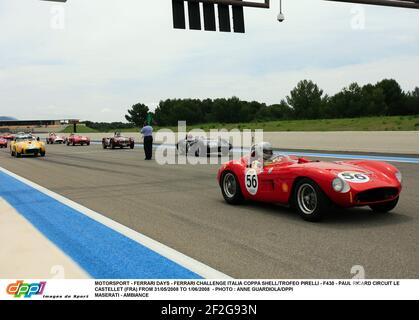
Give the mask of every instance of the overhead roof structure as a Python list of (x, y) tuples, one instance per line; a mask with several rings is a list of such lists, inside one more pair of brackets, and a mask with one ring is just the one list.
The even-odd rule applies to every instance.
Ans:
[[(245, 7), (270, 9), (272, 0), (172, 0), (173, 18), (173, 25), (175, 29), (187, 29), (194, 30), (217, 31), (217, 26), (219, 31), (225, 32), (245, 33), (244, 12)], [(329, 1), (345, 3), (351, 3), (414, 9), (419, 9), (419, 0), (324, 0)], [(65, 2), (68, 0), (43, 0), (41, 1)], [(201, 19), (201, 9), (204, 12)], [(188, 16), (188, 27), (186, 22)]]

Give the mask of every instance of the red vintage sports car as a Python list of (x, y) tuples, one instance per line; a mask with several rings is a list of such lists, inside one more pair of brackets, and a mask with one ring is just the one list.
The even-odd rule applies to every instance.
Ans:
[(46, 143), (49, 144), (64, 144), (66, 140), (66, 138), (58, 135), (54, 133), (49, 133), (48, 137), (46, 139)]
[(335, 162), (313, 161), (293, 156), (282, 155), (274, 156), (263, 164), (258, 160), (253, 160), (253, 155), (244, 157), (239, 160), (233, 160), (223, 165), (219, 170), (217, 178), (225, 201), (230, 204), (239, 204), (244, 200), (251, 200), (289, 205), (295, 207), (303, 219), (310, 221), (317, 221), (321, 219), (323, 214), (334, 205), (345, 208), (364, 206), (368, 206), (375, 212), (388, 212), (396, 207), (402, 187), (402, 174), (393, 166), (384, 162), (360, 160), (354, 161), (339, 161)]
[(6, 134), (1, 135), (1, 138), (8, 140), (14, 140), (15, 136), (13, 134), (9, 133), (4, 133)]
[(67, 139), (67, 146), (73, 145), (71, 146), (81, 145), (81, 146), (85, 145), (89, 146), (90, 144), (90, 139), (89, 137), (72, 134), (70, 134), (70, 135)]
[(119, 132), (116, 132), (113, 137), (107, 138), (103, 138), (102, 143), (103, 148), (105, 149), (109, 148), (113, 149), (118, 148), (123, 148), (128, 147), (132, 149), (134, 149), (135, 143), (134, 138), (130, 137), (130, 138), (122, 136)]
[(7, 148), (8, 144), (8, 140), (1, 137), (0, 138), (0, 148)]

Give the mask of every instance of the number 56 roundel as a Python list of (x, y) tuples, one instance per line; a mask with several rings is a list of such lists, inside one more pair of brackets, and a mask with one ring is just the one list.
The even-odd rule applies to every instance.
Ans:
[(258, 191), (259, 181), (258, 182), (258, 177), (256, 169), (248, 169), (246, 172), (245, 179), (245, 183), (247, 191), (252, 195), (256, 195)]

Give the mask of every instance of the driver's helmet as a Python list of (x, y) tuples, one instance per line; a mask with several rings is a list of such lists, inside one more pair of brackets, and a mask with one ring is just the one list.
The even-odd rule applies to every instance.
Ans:
[(115, 134), (113, 134), (117, 137), (120, 137), (121, 135), (121, 133), (119, 132), (115, 132)]
[(252, 157), (256, 157), (257, 153), (258, 153), (262, 152), (263, 156), (263, 160), (266, 161), (270, 160), (273, 156), (273, 148), (270, 142), (262, 142), (257, 144), (252, 147), (251, 152)]
[(186, 139), (188, 141), (192, 141), (194, 139), (192, 134), (187, 134)]

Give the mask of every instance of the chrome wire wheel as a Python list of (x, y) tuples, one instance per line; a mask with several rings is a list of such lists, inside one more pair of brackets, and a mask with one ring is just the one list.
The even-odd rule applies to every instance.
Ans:
[(298, 190), (297, 197), (298, 205), (300, 209), (304, 214), (309, 215), (313, 214), (316, 211), (318, 203), (317, 195), (316, 191), (313, 187), (313, 186), (307, 183), (305, 183), (300, 186)]
[(225, 194), (228, 198), (232, 198), (236, 195), (237, 191), (237, 182), (235, 177), (232, 173), (228, 173), (224, 176), (223, 183), (223, 189)]

